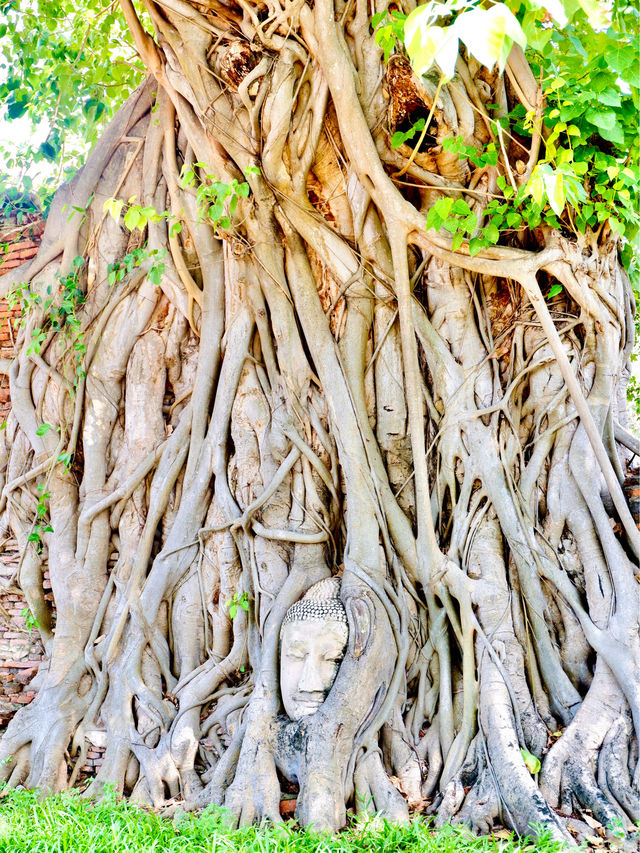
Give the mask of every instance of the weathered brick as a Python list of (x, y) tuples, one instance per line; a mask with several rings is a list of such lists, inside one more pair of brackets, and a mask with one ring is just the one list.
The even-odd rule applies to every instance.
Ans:
[(38, 249), (38, 244), (31, 240), (27, 239), (16, 243), (11, 243), (9, 247), (9, 254), (12, 255), (17, 251), (28, 249)]
[(10, 701), (22, 704), (28, 704), (32, 701), (36, 694), (34, 693), (21, 693), (23, 694), (18, 694), (12, 697)]

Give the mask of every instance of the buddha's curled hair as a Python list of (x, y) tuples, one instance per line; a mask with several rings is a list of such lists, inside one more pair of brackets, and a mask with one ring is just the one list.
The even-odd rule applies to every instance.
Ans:
[(293, 621), (305, 621), (310, 619), (331, 620), (342, 623), (345, 627), (345, 631), (348, 635), (348, 625), (346, 611), (340, 599), (340, 581), (336, 578), (329, 578), (320, 581), (310, 587), (303, 597), (289, 608), (283, 621), (283, 626)]

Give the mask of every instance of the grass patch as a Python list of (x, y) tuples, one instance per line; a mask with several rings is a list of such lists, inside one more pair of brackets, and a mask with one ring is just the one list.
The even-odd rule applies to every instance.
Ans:
[(354, 819), (348, 829), (334, 836), (296, 829), (291, 822), (278, 826), (269, 824), (233, 830), (224, 810), (211, 808), (198, 815), (179, 815), (170, 820), (119, 799), (110, 791), (99, 803), (82, 799), (75, 793), (60, 794), (39, 802), (34, 792), (0, 790), (0, 853), (166, 853), (222, 853), (227, 850), (242, 853), (350, 853), (396, 851), (436, 853), (524, 853), (531, 850), (555, 853), (563, 846), (549, 840), (506, 839), (491, 837), (477, 838), (461, 827), (448, 826), (436, 832), (426, 820), (417, 819), (405, 827), (388, 823), (378, 818)]

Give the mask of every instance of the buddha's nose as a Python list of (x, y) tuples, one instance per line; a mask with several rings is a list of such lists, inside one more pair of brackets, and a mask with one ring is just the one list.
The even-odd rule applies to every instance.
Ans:
[(311, 693), (324, 692), (325, 686), (318, 664), (311, 656), (308, 656), (305, 662), (298, 685), (298, 690), (302, 692)]

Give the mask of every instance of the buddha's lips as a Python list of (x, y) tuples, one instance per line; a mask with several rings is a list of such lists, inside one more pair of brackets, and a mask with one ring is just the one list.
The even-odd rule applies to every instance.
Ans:
[(294, 700), (297, 705), (303, 707), (317, 709), (324, 701), (324, 696), (320, 696), (316, 698), (312, 697), (301, 697), (295, 696)]

